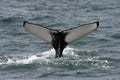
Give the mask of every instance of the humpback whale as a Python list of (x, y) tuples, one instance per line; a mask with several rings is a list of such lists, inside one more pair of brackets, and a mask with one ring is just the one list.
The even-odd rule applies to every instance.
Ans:
[(50, 42), (55, 50), (56, 53), (55, 58), (59, 58), (62, 57), (64, 48), (70, 43), (78, 39), (79, 39), (84, 36), (94, 31), (98, 28), (99, 24), (99, 22), (97, 21), (92, 23), (80, 25), (80, 26), (64, 30), (61, 31), (53, 29), (50, 29), (41, 25), (32, 23), (25, 21), (24, 20), (23, 26), (25, 29), (27, 31), (31, 33), (37, 37), (48, 42)]

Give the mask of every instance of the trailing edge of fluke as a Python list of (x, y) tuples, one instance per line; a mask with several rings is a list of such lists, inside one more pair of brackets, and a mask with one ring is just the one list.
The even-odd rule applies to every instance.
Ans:
[(70, 43), (78, 39), (79, 39), (84, 36), (94, 31), (98, 28), (99, 24), (99, 22), (97, 21), (92, 23), (81, 25), (77, 27), (72, 28), (61, 31), (56, 30), (54, 29), (50, 29), (41, 25), (36, 24), (25, 21), (24, 20), (23, 26), (25, 29), (27, 31), (31, 33), (37, 37), (48, 42), (50, 42), (55, 50), (56, 53), (55, 58), (60, 58), (62, 55), (64, 48)]

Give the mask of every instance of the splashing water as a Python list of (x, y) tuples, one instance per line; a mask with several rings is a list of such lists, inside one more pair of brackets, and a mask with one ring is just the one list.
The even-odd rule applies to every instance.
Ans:
[[(33, 55), (26, 58), (20, 58), (22, 59), (18, 58), (14, 59), (14, 57), (12, 58), (7, 58), (7, 60), (2, 62), (2, 58), (0, 64), (0, 65), (15, 66), (25, 65), (32, 64), (30, 65), (34, 64), (45, 65), (49, 66), (53, 65), (51, 66), (63, 67), (67, 67), (72, 66), (70, 67), (74, 69), (82, 67), (86, 68), (95, 67), (97, 67), (108, 68), (109, 66), (109, 62), (106, 58), (106, 60), (99, 59), (101, 58), (95, 54), (97, 54), (97, 51), (84, 50), (80, 50), (68, 47), (64, 50), (63, 54), (64, 54), (62, 58), (56, 59), (54, 57), (55, 52), (54, 49), (51, 49), (51, 50), (40, 53), (37, 53), (37, 55)], [(24, 57), (26, 56), (21, 56)]]

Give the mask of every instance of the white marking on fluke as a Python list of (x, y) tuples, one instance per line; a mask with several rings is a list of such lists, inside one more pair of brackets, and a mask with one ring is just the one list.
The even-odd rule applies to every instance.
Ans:
[(60, 31), (53, 29), (51, 29), (44, 27), (41, 25), (36, 24), (25, 21), (23, 24), (23, 26), (25, 29), (27, 31), (31, 33), (37, 37), (46, 41), (50, 42), (55, 50), (56, 52), (56, 56), (54, 57), (59, 58), (63, 55), (62, 54), (64, 49), (67, 45), (69, 43), (81, 38), (82, 37), (94, 31), (98, 28), (99, 24), (99, 23), (97, 20), (96, 22), (87, 24), (81, 25), (77, 27), (71, 28), (66, 30)]

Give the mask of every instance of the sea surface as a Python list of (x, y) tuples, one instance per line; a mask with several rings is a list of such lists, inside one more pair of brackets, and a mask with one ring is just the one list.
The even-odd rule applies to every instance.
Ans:
[[(0, 0), (0, 80), (120, 80), (120, 0)], [(63, 57), (55, 60), (55, 52), (51, 44), (43, 40), (39, 39), (28, 32), (23, 28), (23, 21), (28, 21), (33, 23), (40, 24), (44, 26), (52, 29), (63, 30), (75, 27), (80, 25), (98, 21), (100, 22), (99, 28), (95, 31), (84, 37), (69, 44), (65, 49), (63, 53)]]

